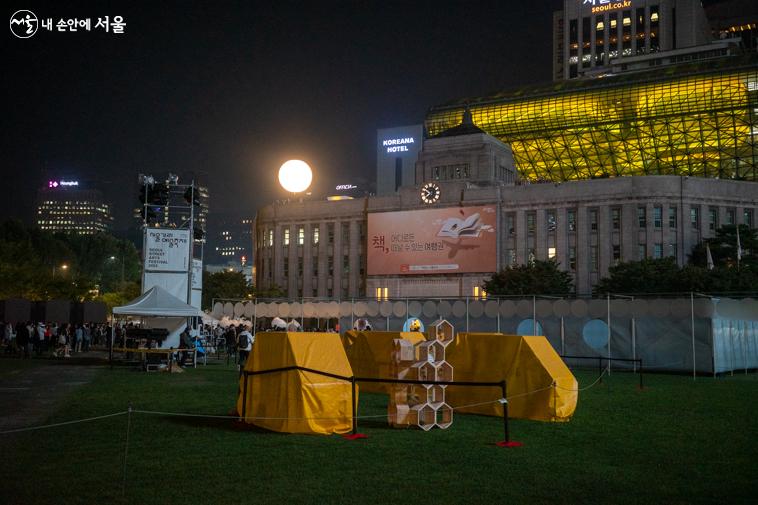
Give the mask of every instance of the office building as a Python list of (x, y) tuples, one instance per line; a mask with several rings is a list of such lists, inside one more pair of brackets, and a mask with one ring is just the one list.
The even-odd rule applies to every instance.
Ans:
[(46, 231), (55, 232), (85, 234), (92, 234), (110, 231), (113, 220), (109, 203), (105, 202), (103, 195), (99, 190), (86, 187), (83, 182), (71, 179), (56, 179), (47, 181), (46, 186), (37, 191), (37, 200), (36, 223), (39, 228)]

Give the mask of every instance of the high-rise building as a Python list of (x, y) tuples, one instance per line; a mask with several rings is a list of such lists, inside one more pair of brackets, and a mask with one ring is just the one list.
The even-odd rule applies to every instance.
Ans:
[(97, 189), (83, 187), (83, 183), (77, 180), (67, 179), (56, 179), (47, 181), (46, 186), (40, 189), (37, 194), (37, 204), (36, 223), (39, 228), (46, 231), (85, 234), (92, 234), (110, 231), (113, 219), (111, 215), (110, 205), (106, 203), (101, 192)]
[[(554, 14), (553, 40), (554, 48), (553, 75), (555, 80), (570, 79), (683, 61), (717, 57), (730, 50), (730, 42), (725, 40), (711, 45), (713, 39), (705, 10), (698, 0), (564, 0), (564, 9)], [(676, 50), (676, 54), (666, 55), (671, 61), (658, 54)]]

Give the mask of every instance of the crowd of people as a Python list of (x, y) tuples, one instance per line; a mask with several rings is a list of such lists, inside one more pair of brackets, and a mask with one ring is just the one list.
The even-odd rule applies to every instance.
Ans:
[(71, 357), (72, 354), (89, 352), (93, 347), (106, 345), (112, 328), (106, 324), (87, 323), (81, 324), (27, 321), (14, 324), (6, 322), (0, 322), (0, 345), (3, 349), (4, 354), (26, 358), (39, 357)]

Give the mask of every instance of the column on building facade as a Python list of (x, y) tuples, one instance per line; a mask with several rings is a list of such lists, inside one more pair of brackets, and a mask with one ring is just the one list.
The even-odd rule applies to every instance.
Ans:
[(610, 207), (606, 204), (597, 207), (598, 220), (597, 239), (598, 255), (599, 259), (598, 278), (606, 277), (608, 273), (608, 269), (612, 264), (612, 228), (610, 218)]
[(683, 256), (686, 262), (687, 254), (691, 249), (696, 240), (690, 220), (691, 209), (691, 205), (685, 202), (681, 207), (680, 226), (683, 228), (679, 235), (682, 239), (681, 247), (685, 248)]
[(353, 298), (359, 296), (358, 281), (360, 274), (360, 265), (359, 261), (360, 243), (359, 222), (356, 220), (351, 220), (349, 226), (349, 232), (350, 236), (349, 245), (349, 265), (350, 271), (348, 289), (349, 296)]
[(567, 210), (564, 206), (556, 209), (556, 258), (559, 263), (559, 268), (564, 271), (570, 271), (568, 248), (568, 243)]
[(273, 284), (285, 290), (286, 287), (283, 276), (284, 262), (283, 264), (282, 243), (283, 236), (282, 229), (282, 225), (276, 223), (274, 230), (274, 240), (272, 248), (272, 262), (274, 273), (273, 280)]
[(302, 298), (312, 297), (312, 287), (313, 268), (312, 264), (313, 260), (312, 251), (312, 224), (307, 222), (304, 226), (304, 231), (305, 237), (302, 249), (303, 262)]
[(520, 265), (526, 264), (528, 260), (527, 253), (528, 243), (528, 239), (526, 227), (526, 211), (519, 209), (516, 213), (515, 221), (516, 235), (515, 245), (516, 249), (516, 263)]
[(590, 265), (589, 242), (589, 220), (586, 206), (578, 206), (576, 212), (576, 239), (577, 259), (576, 282), (576, 291), (581, 294), (590, 292), (591, 288), (590, 281)]
[(637, 210), (637, 205), (633, 203), (626, 203), (621, 206), (621, 228), (620, 232), (621, 246), (621, 261), (626, 262), (642, 259), (637, 257), (637, 246), (639, 239), (639, 235), (637, 225), (635, 221)]
[(329, 248), (328, 239), (328, 234), (327, 230), (328, 226), (326, 221), (322, 220), (318, 225), (319, 229), (319, 234), (318, 273), (318, 297), (327, 297), (328, 264), (328, 252)]
[(288, 250), (289, 272), (287, 289), (289, 298), (299, 298), (298, 281), (299, 278), (297, 264), (298, 251), (297, 244), (297, 227), (293, 224), (289, 224), (290, 234), (290, 242)]
[(332, 278), (332, 292), (335, 299), (342, 299), (342, 280), (343, 276), (342, 263), (343, 252), (342, 235), (342, 221), (334, 221), (334, 237), (333, 256), (334, 274)]
[(537, 209), (535, 212), (535, 227), (534, 240), (535, 258), (543, 261), (547, 260), (547, 243), (548, 229), (546, 217), (546, 209)]

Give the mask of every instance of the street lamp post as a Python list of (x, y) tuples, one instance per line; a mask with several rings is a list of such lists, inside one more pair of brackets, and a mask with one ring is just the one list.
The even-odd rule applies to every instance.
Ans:
[[(62, 264), (61, 266), (60, 264), (60, 269), (64, 271), (64, 272), (68, 269), (68, 265), (66, 264)], [(55, 265), (54, 264), (52, 274), (53, 278), (55, 277), (57, 268), (59, 268)]]

